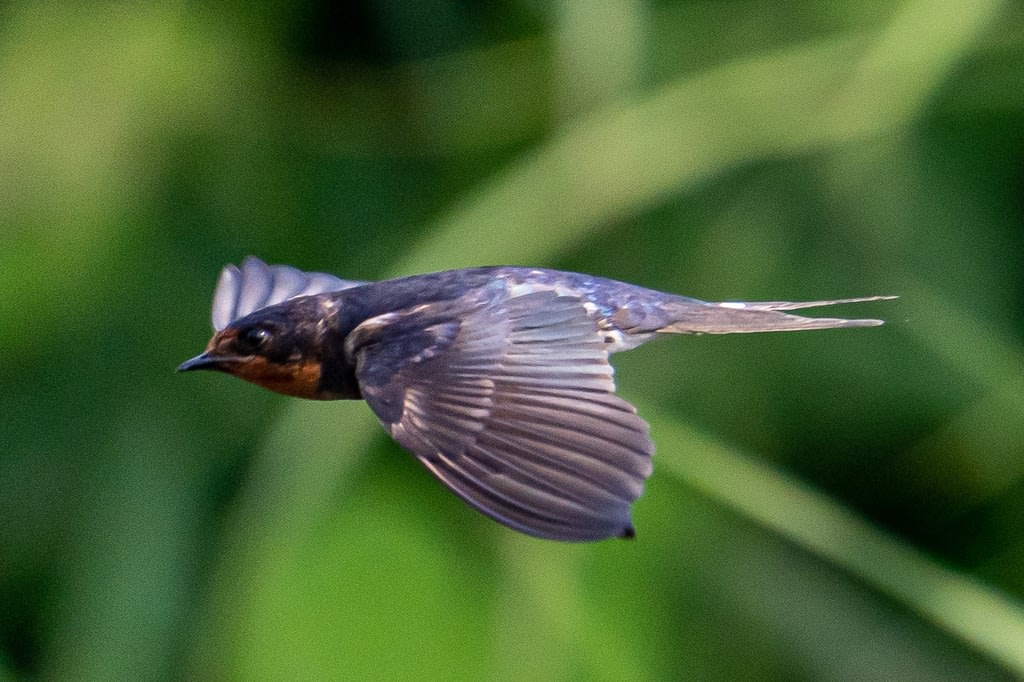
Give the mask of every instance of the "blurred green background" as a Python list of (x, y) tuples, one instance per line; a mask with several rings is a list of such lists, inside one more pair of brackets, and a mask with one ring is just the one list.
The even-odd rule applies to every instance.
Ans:
[[(378, 1), (348, 3), (0, 3), (0, 637), (0, 679), (993, 680), (1024, 677), (1024, 326), (1021, 261), (1024, 219), (1024, 6), (1008, 0), (588, 2)], [(469, 510), (388, 439), (362, 403), (303, 404), (218, 375), (174, 375), (173, 368), (207, 343), (209, 299), (220, 266), (248, 255), (359, 280), (497, 262), (586, 271), (705, 299), (792, 300), (898, 293), (901, 299), (841, 311), (890, 320), (883, 328), (798, 334), (665, 339), (615, 358), (619, 393), (639, 406), (657, 442), (656, 470), (635, 510), (638, 539), (569, 546), (520, 536)]]

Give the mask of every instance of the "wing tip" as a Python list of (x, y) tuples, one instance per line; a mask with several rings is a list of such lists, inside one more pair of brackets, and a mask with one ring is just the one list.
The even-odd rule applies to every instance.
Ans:
[(227, 264), (221, 270), (214, 293), (211, 320), (215, 331), (220, 331), (235, 320), (266, 306), (282, 302), (301, 295), (311, 295), (341, 290), (366, 284), (362, 281), (343, 280), (331, 274), (318, 272), (306, 272), (289, 265), (270, 265), (256, 256), (246, 255), (239, 265)]
[(239, 295), (241, 272), (238, 267), (233, 264), (228, 264), (222, 268), (215, 286), (211, 314), (211, 322), (214, 330), (219, 331), (229, 324), (234, 315)]
[(252, 255), (248, 255), (243, 258), (240, 268), (250, 267), (248, 268), (258, 268), (269, 269), (269, 265), (261, 259)]

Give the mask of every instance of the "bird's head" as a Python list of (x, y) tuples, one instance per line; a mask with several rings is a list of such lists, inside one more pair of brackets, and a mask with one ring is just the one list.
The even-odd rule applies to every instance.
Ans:
[(310, 399), (326, 399), (333, 396), (324, 395), (320, 388), (321, 368), (321, 348), (325, 322), (315, 311), (295, 300), (259, 310), (235, 321), (215, 333), (203, 353), (181, 364), (177, 371), (210, 370), (224, 372), (281, 394)]

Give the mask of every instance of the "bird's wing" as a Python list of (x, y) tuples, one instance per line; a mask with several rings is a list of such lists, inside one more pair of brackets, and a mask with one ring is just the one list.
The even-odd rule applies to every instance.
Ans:
[(613, 536), (632, 536), (630, 504), (638, 497), (651, 470), (652, 443), (648, 428), (633, 406), (614, 395), (613, 371), (596, 324), (589, 319), (580, 299), (548, 291), (488, 302), (430, 304), (374, 317), (360, 324), (349, 337), (345, 349), (353, 361), (364, 399), (397, 441), (414, 454), (433, 474), (469, 504), (507, 526), (535, 536), (563, 540), (595, 540)]
[(297, 297), (341, 290), (364, 284), (364, 282), (343, 280), (326, 273), (304, 272), (288, 265), (269, 265), (250, 255), (243, 262), (241, 266), (227, 265), (222, 270), (215, 290), (212, 308), (212, 323), (215, 331), (219, 331), (234, 321), (260, 309)]

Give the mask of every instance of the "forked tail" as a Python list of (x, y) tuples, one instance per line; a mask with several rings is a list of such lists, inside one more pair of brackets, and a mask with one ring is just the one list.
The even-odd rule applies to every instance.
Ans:
[(660, 333), (671, 333), (718, 334), (808, 330), (819, 329), (878, 326), (884, 324), (884, 320), (872, 319), (815, 318), (789, 314), (784, 311), (844, 304), (871, 302), (894, 299), (898, 296), (873, 296), (867, 297), (805, 302), (716, 302), (695, 304), (689, 301), (672, 302), (662, 306), (672, 322), (656, 330)]

